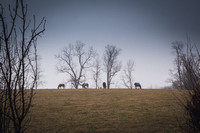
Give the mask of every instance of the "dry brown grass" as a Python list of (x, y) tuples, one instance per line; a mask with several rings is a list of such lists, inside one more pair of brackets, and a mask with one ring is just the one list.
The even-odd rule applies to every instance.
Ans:
[(124, 133), (133, 132), (175, 132), (180, 132), (176, 118), (182, 117), (182, 112), (181, 112), (176, 99), (173, 95), (173, 93), (179, 93), (175, 90), (141, 90), (113, 89), (109, 90), (99, 89), (63, 90), (59, 90), (36, 90), (36, 94), (34, 98), (34, 105), (31, 111), (31, 117), (32, 115), (30, 126), (26, 132), (33, 133), (51, 133), (94, 132), (126, 132)]

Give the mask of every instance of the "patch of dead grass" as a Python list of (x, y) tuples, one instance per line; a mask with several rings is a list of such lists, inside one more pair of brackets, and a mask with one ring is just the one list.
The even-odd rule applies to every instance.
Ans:
[[(98, 89), (94, 90), (90, 89), (82, 90), (36, 90), (36, 94), (34, 98), (34, 105), (31, 111), (31, 122), (27, 132), (32, 133), (51, 133), (82, 132), (127, 132), (180, 132), (176, 118), (181, 117), (182, 113), (177, 103), (176, 99), (171, 92), (172, 90), (131, 90), (123, 89), (119, 90), (115, 89), (111, 90)], [(173, 90), (173, 93), (177, 93), (179, 91)]]

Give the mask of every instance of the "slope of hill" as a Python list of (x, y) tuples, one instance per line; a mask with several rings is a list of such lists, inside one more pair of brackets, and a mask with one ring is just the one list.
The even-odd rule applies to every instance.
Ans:
[(178, 105), (177, 100), (174, 94), (179, 93), (179, 91), (173, 90), (152, 90), (154, 89), (146, 90), (138, 90), (116, 89), (111, 90), (99, 89), (88, 89), (74, 90), (35, 90), (36, 94), (34, 97), (34, 105), (31, 111), (31, 121), (27, 132), (34, 133), (36, 132), (41, 133), (50, 133), (81, 132), (150, 132), (180, 132), (177, 119), (182, 118), (183, 113)]

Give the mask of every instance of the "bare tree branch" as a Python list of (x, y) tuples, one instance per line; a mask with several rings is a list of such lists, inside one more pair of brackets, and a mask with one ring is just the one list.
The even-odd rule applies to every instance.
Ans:
[(200, 132), (200, 81), (200, 58), (199, 49), (191, 42), (190, 38), (187, 38), (187, 42), (185, 43), (181, 42), (177, 42), (177, 41), (172, 43), (173, 45), (172, 47), (175, 52), (176, 57), (175, 60), (175, 71), (172, 73), (173, 77), (172, 83), (174, 88), (179, 89), (183, 89), (187, 90), (187, 92), (183, 97), (184, 101), (180, 100), (185, 110), (186, 114), (186, 122), (185, 124), (187, 128), (185, 130), (185, 128), (183, 129), (187, 132)]
[(93, 67), (92, 71), (93, 75), (93, 79), (95, 83), (95, 88), (98, 88), (99, 86), (100, 79), (101, 67), (101, 63), (99, 57), (96, 57), (96, 58), (93, 63)]
[(134, 87), (133, 77), (134, 65), (134, 61), (132, 60), (128, 60), (124, 69), (123, 72), (122, 80), (124, 85), (128, 88), (133, 89)]
[(120, 70), (121, 68), (121, 62), (119, 62), (117, 61), (117, 57), (119, 56), (121, 49), (118, 49), (116, 46), (112, 45), (108, 45), (104, 48), (106, 49), (104, 55), (104, 63), (105, 71), (107, 75), (107, 85), (109, 89), (110, 87), (110, 85), (113, 78)]
[(27, 21), (27, 14), (28, 10), (27, 5), (25, 6), (23, 0), (16, 0), (16, 5), (12, 8), (9, 4), (8, 9), (10, 16), (4, 16), (4, 10), (2, 5), (0, 5), (1, 9), (0, 10), (0, 45), (0, 80), (1, 78), (0, 86), (2, 86), (0, 92), (1, 104), (4, 108), (0, 110), (0, 119), (2, 125), (0, 129), (0, 132), (9, 132), (14, 131), (17, 133), (22, 132), (26, 129), (27, 121), (28, 120), (27, 115), (29, 111), (32, 104), (32, 99), (34, 94), (33, 90), (37, 85), (38, 75), (37, 48), (34, 43), (39, 36), (45, 31), (45, 19), (42, 19), (40, 23), (36, 27), (35, 18), (34, 19), (34, 25), (30, 33), (29, 32), (31, 21)]

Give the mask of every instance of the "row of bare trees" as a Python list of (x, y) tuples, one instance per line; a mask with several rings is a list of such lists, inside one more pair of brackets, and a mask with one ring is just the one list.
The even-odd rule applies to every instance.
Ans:
[[(183, 90), (187, 90), (187, 93), (183, 95), (185, 101), (181, 102), (186, 112), (186, 123), (187, 127), (185, 131), (192, 132), (200, 132), (200, 56), (199, 49), (196, 44), (192, 44), (191, 40), (188, 38), (186, 43), (180, 42), (178, 41), (174, 42), (172, 47), (175, 52), (176, 57), (175, 60), (175, 71), (172, 72), (173, 76), (172, 84), (174, 88)], [(71, 44), (63, 50), (60, 54), (56, 56), (59, 61), (58, 67), (58, 71), (67, 73), (70, 75), (69, 82), (71, 82), (74, 88), (78, 88), (78, 85), (85, 81), (85, 74), (89, 68), (92, 68), (93, 76), (95, 83), (96, 88), (100, 79), (100, 75), (102, 68), (101, 63), (99, 57), (97, 59), (96, 52), (91, 48), (85, 50), (86, 45), (81, 42), (76, 42), (75, 46)], [(109, 89), (113, 79), (116, 75), (121, 69), (121, 62), (118, 60), (121, 50), (115, 46), (111, 45), (106, 45), (103, 57), (103, 63), (104, 69), (103, 69), (106, 74), (107, 82), (107, 86)], [(122, 81), (127, 88), (133, 88), (133, 80), (134, 62), (131, 60), (129, 60), (126, 65), (123, 71)], [(77, 58), (75, 61), (75, 57)]]
[[(106, 74), (107, 89), (108, 87), (109, 89), (113, 79), (121, 69), (121, 63), (118, 58), (121, 52), (121, 49), (113, 45), (106, 45), (105, 47), (105, 51), (103, 57), (103, 63), (101, 63), (100, 58), (95, 50), (91, 47), (90, 46), (87, 50), (86, 44), (83, 43), (77, 40), (76, 44), (70, 44), (63, 49), (61, 51), (56, 57), (58, 60), (57, 70), (62, 73), (66, 73), (69, 78), (67, 83), (71, 83), (72, 87), (76, 88), (77, 89), (79, 85), (80, 85), (85, 82), (87, 73), (90, 73), (89, 70), (91, 70), (91, 73), (93, 75), (93, 79), (95, 83), (95, 87), (97, 88), (99, 87), (101, 70), (102, 72), (103, 70)], [(133, 88), (133, 80), (134, 62), (131, 60), (129, 60), (125, 69), (124, 70), (123, 82), (125, 86), (129, 88)], [(102, 67), (103, 64), (103, 69)]]
[[(27, 6), (23, 0), (15, 0), (14, 6), (9, 5), (7, 6), (0, 4), (0, 133), (8, 133), (12, 132), (19, 133), (24, 132), (30, 119), (27, 116), (30, 111), (34, 94), (34, 89), (37, 88), (39, 76), (37, 44), (37, 37), (41, 35), (45, 30), (45, 19), (43, 18), (38, 24), (34, 16), (31, 23), (27, 15), (28, 11)], [(66, 73), (69, 78), (69, 81), (75, 89), (82, 83), (85, 82), (87, 70), (92, 68), (93, 78), (97, 89), (100, 79), (100, 74), (102, 70), (106, 73), (107, 82), (107, 86), (109, 89), (113, 79), (122, 67), (121, 63), (118, 58), (122, 50), (113, 45), (106, 45), (103, 57), (103, 63), (97, 57), (97, 53), (91, 46), (87, 49), (86, 45), (78, 40), (75, 45), (71, 44), (64, 48), (56, 57), (59, 62), (57, 68), (59, 72)], [(182, 89), (187, 90), (187, 94), (184, 97), (183, 106), (186, 112), (186, 123), (187, 127), (185, 131), (190, 132), (200, 132), (200, 56), (199, 49), (196, 45), (191, 43), (190, 39), (187, 39), (186, 45), (182, 42), (174, 42), (172, 47), (174, 50), (176, 55), (175, 62), (175, 70), (172, 81), (173, 85), (176, 89)], [(122, 78), (124, 85), (128, 88), (133, 88), (133, 80), (134, 62), (129, 59), (123, 71), (124, 74)], [(101, 63), (105, 67), (102, 69)]]
[(38, 24), (34, 15), (32, 21), (28, 19), (29, 19), (27, 6), (23, 0), (15, 0), (14, 6), (8, 5), (3, 5), (0, 1), (0, 133), (8, 133), (12, 132), (19, 133), (24, 132), (27, 127), (29, 121), (28, 114), (32, 105), (32, 101), (34, 93), (32, 89), (37, 88), (39, 74), (38, 76), (39, 69), (37, 59), (38, 61), (37, 44), (37, 37), (41, 35), (45, 30), (45, 19), (43, 18)]

